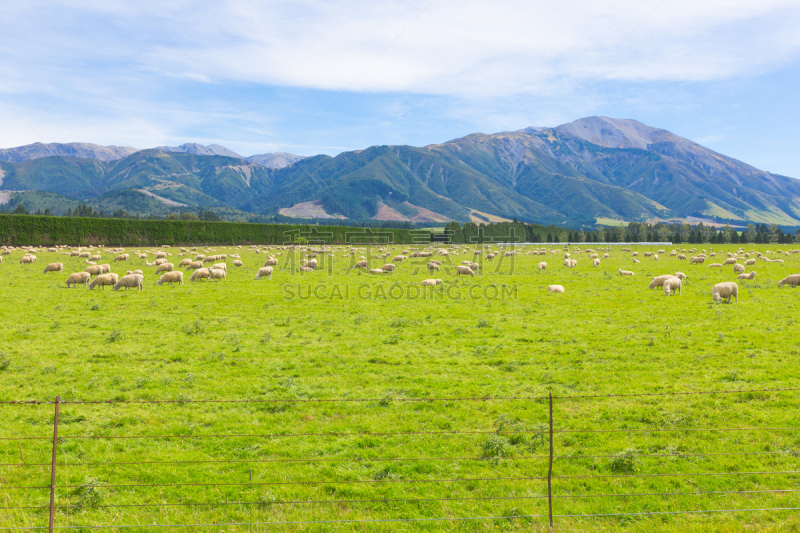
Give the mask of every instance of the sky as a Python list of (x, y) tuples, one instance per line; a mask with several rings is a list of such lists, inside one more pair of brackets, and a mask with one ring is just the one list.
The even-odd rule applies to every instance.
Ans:
[(633, 119), (668, 130), (767, 171), (800, 178), (800, 3), (795, 0), (564, 0), (560, 2), (443, 0), (375, 1), (143, 0), (30, 0), (0, 3), (0, 148), (40, 142), (86, 142), (142, 148), (186, 143), (221, 144), (243, 155), (282, 151), (304, 155), (331, 154), (385, 144), (428, 145), (477, 132), (491, 133), (533, 126), (553, 126), (594, 115)]

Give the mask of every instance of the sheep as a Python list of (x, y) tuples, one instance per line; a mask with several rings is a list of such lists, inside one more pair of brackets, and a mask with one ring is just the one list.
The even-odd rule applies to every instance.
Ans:
[(573, 268), (577, 266), (577, 260), (571, 259), (570, 262), (570, 268)]
[[(387, 272), (382, 269), (378, 268), (379, 269), (370, 269), (369, 272), (371, 274), (383, 274)], [(311, 269), (309, 270), (314, 270), (312, 269)]]
[(241, 267), (243, 266), (243, 262), (240, 260), (234, 260), (233, 262), (233, 266), (236, 267)]
[(440, 270), (440, 266), (433, 262), (429, 262), (427, 265), (429, 272), (438, 271)]
[(368, 268), (368, 261), (366, 260), (362, 260), (360, 261), (359, 261), (355, 264), (355, 268)]
[(214, 280), (226, 280), (226, 270), (214, 268), (210, 268), (209, 271), (209, 281)]
[(467, 266), (474, 271), (476, 271), (480, 269), (480, 265), (478, 263), (470, 262), (465, 266)]
[(137, 274), (142, 275), (143, 277), (143, 272), (141, 269), (137, 269), (135, 270), (126, 272), (126, 275)]
[(660, 276), (654, 277), (649, 285), (649, 288), (652, 289), (658, 287), (662, 287), (664, 282), (668, 279), (674, 277), (671, 275), (662, 275)]
[(658, 261), (659, 258), (658, 254), (654, 254), (653, 257), (654, 260), (657, 261)]
[(190, 281), (197, 281), (201, 279), (207, 279), (211, 276), (208, 268), (199, 268), (194, 271), (190, 277)]
[(709, 268), (722, 268), (723, 265), (719, 263), (713, 263), (709, 265), (708, 264)]
[(160, 259), (156, 259), (152, 264), (154, 266), (158, 266), (167, 262), (167, 259), (163, 258), (158, 258)]
[(103, 274), (103, 265), (93, 265), (95, 266), (90, 266), (85, 269), (84, 268), (84, 272), (91, 274), (89, 275), (95, 276)]
[(193, 261), (195, 262), (190, 263), (186, 268), (187, 271), (192, 270), (202, 269), (203, 268), (202, 263), (198, 261)]
[(129, 258), (129, 254), (120, 254), (122, 255), (118, 255), (114, 260), (115, 262), (120, 261), (127, 261)]
[(678, 254), (677, 258), (680, 260), (686, 260), (687, 258), (688, 257), (684, 254)]
[(84, 263), (87, 265), (92, 265), (92, 266), (97, 264), (97, 263), (92, 261), (86, 260)]
[(144, 279), (143, 275), (139, 274), (130, 274), (122, 277), (113, 285), (112, 289), (116, 291), (124, 287), (127, 291), (131, 288), (136, 288), (140, 291), (143, 290), (143, 283)]
[(68, 288), (71, 286), (77, 286), (78, 284), (82, 284), (86, 286), (91, 278), (91, 275), (85, 272), (78, 273), (74, 273), (69, 276), (66, 281), (66, 284)]
[(227, 265), (224, 263), (218, 263), (213, 265), (209, 268), (216, 269), (225, 270), (227, 273)]
[(101, 259), (101, 255), (96, 255), (93, 255), (88, 258), (89, 261), (100, 261)]
[(25, 255), (20, 259), (19, 263), (22, 264), (31, 264), (35, 262), (37, 257), (29, 255)]
[(598, 267), (600, 264), (600, 260), (596, 258), (593, 261), (593, 265), (594, 267)]
[(316, 259), (312, 259), (310, 260), (309, 260), (305, 266), (306, 266), (309, 268), (316, 269), (318, 268), (318, 264)]
[(118, 274), (110, 273), (111, 274), (98, 275), (89, 285), (89, 289), (92, 290), (97, 286), (102, 286), (103, 290), (106, 285), (114, 286), (117, 282), (119, 277)]
[(665, 294), (665, 296), (669, 296), (674, 295), (675, 291), (677, 291), (678, 295), (681, 295), (681, 291), (682, 283), (681, 279), (676, 277), (671, 277), (663, 282), (663, 286)]
[(751, 280), (755, 278), (756, 272), (752, 271), (748, 274), (739, 274), (736, 279), (746, 279)]
[(141, 254), (138, 254), (138, 258), (141, 259), (147, 260), (147, 254), (143, 253), (139, 253)]
[(787, 285), (787, 284), (794, 287), (800, 285), (800, 274), (793, 274), (788, 276), (779, 282), (779, 286)]
[(564, 287), (560, 285), (549, 285), (547, 289), (548, 292), (559, 293), (564, 293), (565, 291)]
[(165, 252), (157, 252), (155, 256), (156, 260), (161, 259), (166, 259), (167, 255)]
[(161, 263), (157, 268), (154, 274), (158, 274), (162, 272), (172, 272), (174, 269), (174, 265), (171, 263)]
[(395, 265), (391, 263), (389, 263), (384, 265), (380, 268), (385, 272), (390, 272), (388, 273), (394, 272), (395, 268)]
[(718, 302), (726, 297), (729, 304), (733, 296), (738, 304), (738, 285), (733, 282), (724, 282), (715, 285), (712, 289), (712, 298), (714, 302)]
[(697, 256), (698, 257), (694, 257), (690, 260), (690, 264), (703, 264), (705, 260), (705, 257)]
[(635, 275), (634, 272), (630, 271), (626, 271), (624, 270), (618, 269), (618, 272), (620, 276), (633, 276)]
[(203, 261), (206, 257), (205, 255), (201, 254), (195, 257), (193, 261)]
[(442, 280), (440, 279), (426, 279), (421, 282), (422, 287), (423, 286), (434, 286), (442, 284)]
[(545, 262), (540, 262), (538, 265), (538, 270), (541, 271), (545, 271), (547, 267), (547, 263)]
[(46, 266), (43, 272), (43, 274), (45, 274), (49, 272), (55, 272), (62, 273), (64, 264), (62, 263), (51, 263)]
[(756, 263), (756, 259), (747, 259), (744, 264), (746, 266), (750, 266), (755, 264)]
[(80, 252), (78, 256), (80, 258), (89, 258), (91, 254), (88, 252)]
[(270, 280), (273, 272), (273, 267), (271, 266), (266, 266), (259, 269), (255, 277), (256, 281), (262, 277), (268, 277)]
[(674, 277), (681, 279), (688, 279), (688, 276), (681, 272), (676, 272), (674, 275)]
[(468, 275), (475, 278), (475, 274), (473, 270), (467, 266), (462, 266), (460, 265), (456, 267), (456, 274), (457, 276), (464, 275)]
[(736, 264), (736, 259), (734, 258), (728, 258), (730, 259), (726, 259), (723, 263), (723, 267), (724, 266), (732, 264)]
[(186, 258), (186, 259), (181, 260), (181, 261), (178, 266), (179, 268), (182, 267), (190, 265), (192, 263), (191, 259)]
[(745, 268), (743, 265), (735, 264), (733, 269), (734, 273), (740, 273), (740, 274), (745, 272)]
[(563, 264), (563, 266), (569, 268), (571, 264), (571, 260), (569, 259), (564, 259)]

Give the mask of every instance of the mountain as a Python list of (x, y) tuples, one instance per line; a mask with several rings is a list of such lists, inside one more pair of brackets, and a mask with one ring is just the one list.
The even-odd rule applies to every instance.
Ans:
[(137, 151), (136, 148), (115, 146), (103, 146), (87, 143), (53, 143), (45, 144), (37, 142), (33, 144), (9, 149), (0, 149), (0, 161), (17, 162), (52, 156), (64, 156), (78, 158), (96, 159), (102, 161), (109, 161), (121, 159)]
[(275, 153), (268, 153), (255, 155), (245, 158), (248, 161), (270, 168), (282, 168), (290, 166), (300, 160), (305, 158), (304, 156), (300, 156), (285, 152), (277, 152)]
[(168, 152), (175, 152), (192, 154), (197, 155), (209, 155), (207, 156), (219, 155), (228, 157), (232, 157), (240, 159), (244, 159), (244, 157), (220, 145), (214, 144), (208, 146), (204, 146), (196, 143), (187, 143), (182, 145), (173, 147), (171, 146), (159, 146), (152, 149)]
[[(430, 146), (375, 146), (334, 156), (321, 155), (305, 158), (279, 153), (242, 158), (222, 147), (187, 144), (167, 152), (164, 147), (139, 151), (117, 160), (100, 160), (57, 155), (25, 161), (0, 162), (0, 189), (11, 191), (45, 191), (88, 202), (115, 194), (114, 206), (146, 215), (156, 201), (159, 211), (211, 208), (270, 215), (413, 221), (438, 223), (450, 220), (482, 222), (516, 218), (524, 221), (591, 226), (598, 220), (697, 219), (800, 225), (800, 181), (765, 172), (669, 132), (631, 120), (591, 117), (553, 128), (531, 128), (487, 135), (479, 133)], [(136, 192), (130, 197), (120, 196), (124, 190)]]

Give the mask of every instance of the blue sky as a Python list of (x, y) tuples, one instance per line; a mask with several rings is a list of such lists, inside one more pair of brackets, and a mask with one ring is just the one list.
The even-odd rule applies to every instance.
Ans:
[(148, 0), (38, 2), (34, 0), (0, 5), (0, 98), (0, 148), (38, 142), (86, 142), (144, 147), (191, 142), (222, 144), (244, 155), (284, 150), (303, 155), (332, 154), (379, 144), (427, 145), (478, 132), (489, 133), (533, 126), (553, 126), (591, 115), (630, 118), (669, 130), (765, 170), (800, 178), (800, 2), (783, 0), (631, 1), (586, 0), (561, 2), (416, 0), (401, 2), (179, 0), (167, 3)]

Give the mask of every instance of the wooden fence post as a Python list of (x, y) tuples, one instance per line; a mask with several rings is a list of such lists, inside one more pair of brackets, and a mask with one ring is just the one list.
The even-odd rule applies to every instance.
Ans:
[(53, 533), (54, 527), (55, 503), (55, 490), (56, 470), (57, 440), (59, 420), (59, 411), (61, 400), (60, 396), (56, 396), (55, 403), (55, 410), (54, 421), (52, 454), (51, 471), (50, 497), (49, 518), (49, 533)]
[(553, 440), (553, 400), (552, 392), (549, 393), (549, 464), (547, 481), (548, 483), (548, 495), (549, 517), (549, 521), (550, 531), (553, 532), (552, 491), (552, 478), (553, 456), (554, 445)]

